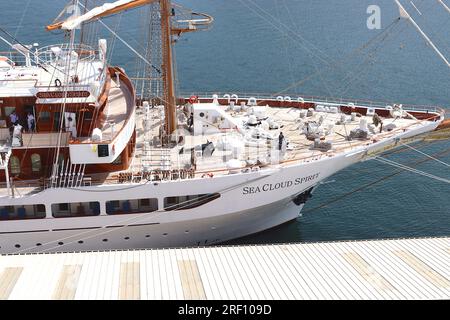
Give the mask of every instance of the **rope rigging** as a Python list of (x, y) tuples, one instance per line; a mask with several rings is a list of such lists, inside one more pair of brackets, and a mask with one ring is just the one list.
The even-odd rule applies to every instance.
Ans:
[[(302, 213), (309, 213), (321, 209), (330, 205), (331, 204), (341, 200), (358, 192), (362, 191), (379, 183), (394, 177), (406, 171), (404, 168), (398, 168), (400, 169), (388, 175), (382, 177), (376, 180), (345, 193), (331, 200), (309, 209), (304, 209)], [(409, 167), (414, 167), (432, 160), (430, 157), (425, 157), (409, 164)], [(444, 150), (436, 153), (431, 156), (433, 157), (443, 156), (450, 153), (450, 147)], [(404, 146), (403, 149), (395, 150), (387, 154), (392, 154), (406, 151), (408, 149)]]

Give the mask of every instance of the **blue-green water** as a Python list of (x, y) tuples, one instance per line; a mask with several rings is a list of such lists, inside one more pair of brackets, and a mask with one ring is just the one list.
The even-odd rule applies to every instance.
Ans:
[[(389, 26), (399, 13), (392, 0), (180, 0), (179, 4), (215, 16), (214, 27), (209, 31), (185, 36), (176, 46), (179, 90), (191, 93), (208, 91), (233, 92), (278, 92), (314, 74), (319, 74), (288, 90), (294, 95), (313, 95), (356, 98), (418, 104), (450, 106), (450, 85), (449, 70), (410, 25), (404, 20)], [(448, 184), (406, 172), (394, 176), (318, 209), (314, 208), (392, 173), (397, 169), (370, 160), (345, 170), (327, 180), (334, 182), (320, 186), (305, 207), (305, 214), (296, 221), (236, 242), (283, 242), (428, 236), (450, 235), (450, 188)], [(48, 34), (42, 28), (54, 19), (67, 2), (60, 0), (17, 0), (13, 2), (2, 0), (0, 7), (0, 25), (26, 43), (38, 42), (42, 45), (61, 42), (63, 34)], [(415, 0), (415, 4), (421, 12), (421, 16), (410, 6), (411, 12), (444, 53), (450, 57), (450, 15), (442, 9), (437, 1)], [(118, 33), (138, 50), (142, 46), (136, 33), (140, 20), (138, 11), (104, 20), (113, 27), (120, 21)], [(135, 56), (117, 41), (114, 46), (114, 62), (124, 66), (132, 74)], [(366, 25), (367, 7), (375, 3), (381, 7), (381, 30), (369, 30)], [(432, 160), (416, 167), (441, 177), (450, 178), (449, 168)], [(390, 157), (407, 165), (424, 158), (421, 154), (407, 151)], [(450, 147), (450, 143), (445, 141), (421, 146), (422, 151), (432, 154), (444, 151)], [(450, 154), (444, 154), (439, 159), (450, 164)], [(384, 31), (377, 41), (368, 41)], [(7, 50), (3, 44), (0, 50)]]

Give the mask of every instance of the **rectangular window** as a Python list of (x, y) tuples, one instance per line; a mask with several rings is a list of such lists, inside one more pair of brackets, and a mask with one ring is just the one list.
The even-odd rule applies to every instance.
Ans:
[(61, 114), (60, 112), (54, 112), (53, 115), (53, 129), (55, 130), (59, 130), (60, 126)]
[(158, 203), (157, 199), (139, 199), (138, 203), (140, 212), (150, 212), (157, 211), (158, 209)]
[(66, 203), (52, 204), (51, 209), (52, 207), (52, 214), (54, 218), (70, 217), (91, 216), (95, 216), (100, 214), (100, 202), (80, 202), (78, 203)]
[(59, 211), (69, 211), (69, 204), (67, 203), (60, 203), (59, 205), (58, 203), (59, 209)]
[(164, 211), (181, 210), (185, 210), (199, 207), (207, 203), (220, 198), (220, 193), (214, 193), (212, 194), (207, 194), (189, 195), (185, 196), (167, 197), (164, 200)]
[(45, 205), (39, 204), (37, 205), (35, 205), (34, 208), (36, 215), (42, 216), (42, 214), (44, 218), (46, 216), (46, 212)]
[(37, 205), (28, 205), (6, 206), (0, 206), (0, 220), (13, 220), (36, 219), (46, 218), (45, 206), (46, 205), (41, 204)]
[(146, 213), (153, 212), (158, 210), (158, 200), (154, 198), (150, 198), (146, 199), (138, 199), (116, 200), (106, 201), (106, 210), (107, 214), (111, 215), (118, 214)]
[(5, 118), (6, 117), (8, 117), (11, 113), (15, 111), (16, 109), (15, 107), (11, 107), (8, 106), (4, 107)]
[(48, 111), (40, 111), (38, 119), (38, 123), (39, 121), (44, 122), (49, 122), (51, 117), (51, 113)]
[(113, 208), (119, 208), (120, 206), (120, 201), (109, 201), (109, 202)]

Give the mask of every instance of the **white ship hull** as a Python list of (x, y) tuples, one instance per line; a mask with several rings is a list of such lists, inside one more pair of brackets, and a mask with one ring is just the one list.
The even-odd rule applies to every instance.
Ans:
[[(296, 218), (303, 207), (303, 203), (294, 204), (293, 198), (312, 188), (328, 177), (345, 168), (364, 159), (369, 152), (381, 149), (392, 143), (398, 138), (404, 138), (432, 130), (440, 123), (434, 122), (375, 144), (352, 151), (310, 162), (296, 163), (292, 165), (242, 174), (234, 174), (217, 177), (143, 184), (137, 185), (107, 185), (74, 189), (48, 189), (32, 196), (4, 199), (0, 199), (0, 205), (17, 205), (45, 203), (48, 211), (53, 202), (62, 202), (99, 201), (102, 214), (90, 217), (52, 218), (49, 211), (46, 219), (11, 221), (3, 221), (0, 226), (0, 253), (43, 252), (124, 249), (131, 248), (149, 248), (195, 246), (203, 246), (241, 237), (275, 227)], [(112, 199), (150, 198), (158, 198), (160, 210), (148, 213), (117, 215), (105, 215), (105, 202)], [(221, 197), (196, 208), (186, 210), (164, 211), (163, 199), (167, 197), (186, 194), (220, 193)]]
[(10, 204), (39, 203), (53, 203), (57, 199), (62, 199), (66, 202), (89, 201), (100, 201), (102, 208), (106, 200), (157, 197), (161, 203), (163, 197), (185, 194), (187, 189), (191, 193), (199, 194), (221, 192), (221, 197), (199, 207), (187, 210), (167, 211), (121, 215), (104, 215), (76, 218), (52, 218), (22, 221), (2, 221), (0, 232), (0, 253), (69, 251), (161, 247), (172, 247), (213, 244), (255, 233), (274, 227), (297, 218), (304, 204), (296, 205), (293, 201), (294, 197), (311, 188), (338, 171), (362, 159), (365, 150), (349, 155), (342, 155), (309, 163), (296, 164), (288, 167), (220, 177), (146, 184), (129, 188), (125, 185), (96, 187), (87, 187), (75, 190), (71, 189), (49, 189), (30, 197), (9, 199)]

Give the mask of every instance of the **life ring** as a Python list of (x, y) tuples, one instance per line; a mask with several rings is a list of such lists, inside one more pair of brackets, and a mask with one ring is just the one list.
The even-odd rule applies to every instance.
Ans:
[(192, 95), (189, 99), (189, 103), (192, 104), (197, 103), (198, 101), (198, 96)]
[(62, 85), (61, 80), (59, 79), (55, 79), (54, 83), (55, 81), (55, 84), (56, 87), (61, 87)]

